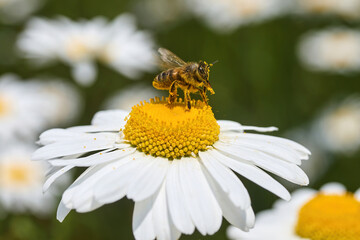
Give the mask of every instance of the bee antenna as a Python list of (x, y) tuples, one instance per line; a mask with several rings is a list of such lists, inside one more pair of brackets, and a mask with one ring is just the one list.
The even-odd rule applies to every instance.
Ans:
[(220, 61), (218, 60), (216, 60), (208, 65), (212, 66), (216, 63)]

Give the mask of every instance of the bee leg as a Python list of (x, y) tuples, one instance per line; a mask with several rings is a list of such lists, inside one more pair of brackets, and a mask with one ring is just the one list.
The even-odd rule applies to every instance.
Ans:
[(206, 94), (206, 90), (207, 90), (205, 87), (199, 91), (201, 96), (203, 100), (203, 102), (205, 102), (208, 106), (208, 98)]
[(174, 103), (177, 97), (177, 81), (174, 81), (171, 85), (169, 89), (169, 101), (168, 99), (169, 104), (170, 104)]
[(190, 111), (191, 107), (191, 103), (190, 92), (187, 88), (185, 91), (184, 89), (185, 106), (186, 104), (185, 108), (187, 108), (184, 110), (189, 111)]

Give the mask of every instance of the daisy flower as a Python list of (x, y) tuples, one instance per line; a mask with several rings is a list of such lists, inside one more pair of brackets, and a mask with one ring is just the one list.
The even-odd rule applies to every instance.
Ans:
[(301, 13), (325, 15), (336, 15), (344, 18), (349, 19), (359, 18), (360, 6), (360, 0), (344, 0), (340, 1), (336, 0), (295, 0), (295, 11)]
[[(14, 142), (8, 145), (1, 143), (0, 164), (0, 211), (2, 215), (8, 213), (19, 213), (30, 212), (33, 214), (40, 216), (51, 214), (55, 206), (55, 202), (56, 198), (54, 194), (49, 192), (44, 195), (42, 189), (45, 178), (46, 172), (50, 166), (45, 162), (37, 162), (31, 161), (31, 155), (35, 149), (33, 146), (23, 144)], [(61, 186), (69, 180), (63, 177), (53, 189), (59, 191)]]
[(360, 97), (356, 95), (355, 96), (351, 96), (340, 102), (333, 104), (324, 111), (320, 117), (316, 120), (314, 128), (318, 130), (313, 132), (318, 138), (318, 142), (322, 144), (323, 148), (332, 152), (337, 152), (350, 154), (354, 152), (359, 149), (360, 145)]
[(40, 7), (42, 6), (43, 0), (0, 0), (0, 19), (2, 22), (9, 23), (16, 23), (25, 19), (26, 18)]
[(108, 23), (105, 19), (100, 17), (88, 20), (73, 21), (65, 17), (60, 17), (54, 20), (37, 18), (30, 20), (24, 32), (20, 36), (18, 40), (17, 45), (21, 53), (27, 58), (35, 61), (39, 64), (45, 64), (50, 62), (59, 61), (71, 66), (73, 78), (80, 84), (86, 86), (92, 85), (96, 78), (97, 72), (95, 60), (99, 60), (104, 62), (111, 67), (128, 77), (136, 78), (141, 71), (146, 71), (151, 68), (152, 54), (152, 40), (145, 32), (137, 30), (132, 15), (124, 14), (115, 19), (112, 23)]
[(122, 89), (111, 96), (107, 99), (104, 105), (104, 109), (121, 109), (130, 112), (133, 106), (142, 101), (144, 101), (151, 98), (158, 93), (157, 92), (153, 87), (146, 86), (141, 84), (137, 84), (135, 85), (131, 85)]
[(274, 205), (273, 209), (263, 211), (257, 214), (256, 228), (246, 233), (232, 226), (228, 228), (227, 234), (230, 239), (237, 240), (262, 240), (266, 239), (287, 240), (325, 240), (355, 240), (360, 239), (360, 226), (359, 222), (360, 216), (360, 189), (354, 194), (346, 191), (345, 187), (338, 183), (330, 183), (325, 185), (318, 191), (311, 189), (303, 189), (295, 191), (292, 195), (292, 200), (288, 202), (278, 200)]
[(239, 26), (255, 22), (259, 22), (268, 19), (273, 18), (283, 13), (288, 9), (289, 5), (288, 1), (278, 0), (203, 0), (187, 0), (188, 7), (189, 11), (193, 11), (195, 15), (199, 16), (201, 18), (211, 27), (221, 32), (233, 30)]
[(332, 28), (306, 34), (302, 39), (299, 45), (298, 54), (300, 59), (305, 66), (312, 70), (325, 71), (341, 73), (356, 71), (360, 71), (360, 33), (359, 31), (342, 28)]
[(191, 101), (192, 109), (185, 112), (185, 105), (180, 98), (170, 109), (165, 98), (155, 98), (135, 106), (130, 113), (122, 110), (111, 110), (98, 112), (93, 119), (91, 125), (49, 130), (41, 134), (39, 143), (44, 145), (33, 154), (33, 160), (45, 161), (58, 168), (45, 183), (45, 190), (62, 174), (75, 167), (87, 167), (81, 175), (63, 194), (57, 215), (58, 220), (63, 221), (72, 208), (79, 212), (88, 212), (107, 204), (117, 201), (125, 196), (135, 202), (133, 221), (133, 232), (136, 239), (178, 239), (181, 233), (190, 234), (197, 228), (202, 235), (213, 234), (221, 227), (222, 216), (232, 224), (246, 231), (254, 225), (254, 217), (248, 192), (234, 171), (286, 200), (290, 200), (290, 194), (284, 187), (264, 171), (268, 171), (299, 185), (308, 185), (308, 177), (298, 166), (302, 160), (308, 159), (309, 151), (302, 146), (292, 141), (277, 137), (243, 132), (248, 130), (263, 132), (277, 130), (273, 127), (267, 128), (244, 126), (232, 121), (217, 121), (210, 107), (202, 102)]
[(35, 140), (37, 134), (48, 126), (48, 114), (52, 107), (49, 103), (47, 97), (38, 93), (37, 91), (38, 84), (31, 82), (26, 82), (20, 81), (15, 75), (5, 75), (0, 78), (0, 141), (7, 141), (12, 139)]

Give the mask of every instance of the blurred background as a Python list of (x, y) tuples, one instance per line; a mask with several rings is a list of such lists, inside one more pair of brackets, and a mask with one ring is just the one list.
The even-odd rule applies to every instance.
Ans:
[[(154, 56), (158, 47), (168, 48), (186, 61), (218, 61), (211, 70), (210, 81), (216, 94), (208, 97), (216, 118), (232, 120), (247, 125), (279, 127), (279, 131), (273, 134), (300, 142), (312, 151), (312, 157), (302, 166), (310, 178), (310, 187), (317, 188), (325, 183), (333, 181), (343, 183), (351, 192), (359, 188), (360, 150), (360, 0), (133, 0), (112, 1), (108, 0), (0, 0), (0, 232), (0, 239), (133, 239), (131, 223), (133, 208), (132, 201), (125, 199), (89, 213), (82, 214), (73, 212), (60, 224), (56, 219), (56, 208), (63, 189), (81, 172), (73, 172), (58, 183), (55, 190), (42, 197), (42, 187), (48, 166), (29, 162), (40, 132), (50, 128), (89, 124), (93, 115), (100, 110), (117, 108), (130, 110), (132, 105), (155, 96), (166, 96), (167, 92), (153, 89), (151, 83), (157, 72)], [(276, 197), (240, 176), (249, 191), (255, 212), (271, 207)], [(221, 230), (214, 235), (205, 237), (197, 233), (190, 236), (182, 235), (182, 239), (224, 239), (228, 223), (224, 220)], [(294, 190), (295, 186), (284, 182), (289, 190)]]

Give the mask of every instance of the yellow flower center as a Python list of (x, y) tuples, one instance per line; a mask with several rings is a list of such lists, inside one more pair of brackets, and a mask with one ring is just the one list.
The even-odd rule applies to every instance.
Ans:
[(329, 195), (319, 194), (302, 207), (299, 213), (296, 229), (296, 233), (301, 237), (313, 240), (360, 240), (360, 202), (354, 198), (353, 194), (348, 193), (343, 195)]
[(200, 101), (196, 102), (192, 100), (190, 112), (185, 110), (185, 105), (181, 99), (169, 106), (167, 102), (163, 97), (161, 101), (157, 96), (155, 99), (150, 99), (150, 103), (146, 102), (140, 104), (133, 107), (129, 115), (127, 122), (123, 131), (126, 139), (139, 150), (151, 155), (165, 157), (169, 159), (179, 158), (186, 156), (196, 155), (200, 151), (205, 151), (210, 146), (214, 144), (218, 139), (220, 128), (215, 118), (210, 106), (207, 105)]

